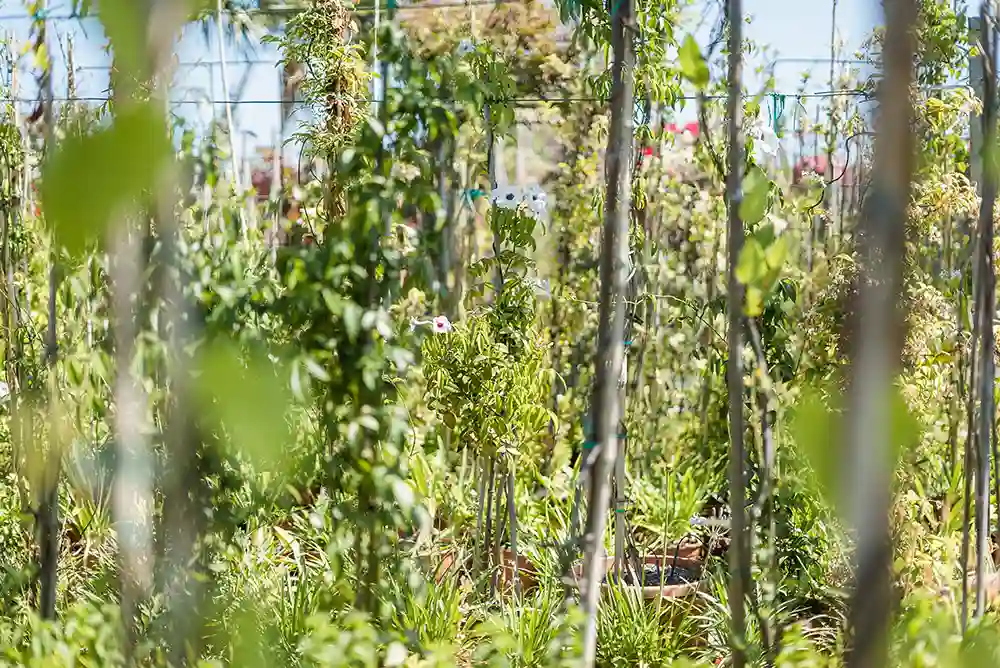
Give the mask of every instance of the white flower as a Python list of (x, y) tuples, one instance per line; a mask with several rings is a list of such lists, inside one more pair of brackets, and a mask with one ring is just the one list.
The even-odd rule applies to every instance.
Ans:
[(474, 52), (476, 48), (475, 44), (470, 40), (463, 39), (457, 46), (456, 53), (459, 57), (467, 55)]
[(542, 298), (546, 299), (551, 297), (551, 291), (549, 281), (548, 279), (543, 280), (536, 279), (529, 281), (536, 295)]
[(387, 668), (394, 668), (398, 666), (402, 666), (408, 657), (408, 653), (404, 645), (398, 642), (392, 642), (387, 649), (384, 664)]
[(513, 186), (501, 186), (493, 190), (491, 196), (491, 203), (499, 208), (512, 209), (516, 209), (523, 199), (523, 193), (520, 187)]
[(415, 318), (411, 318), (410, 325), (410, 332), (414, 331), (419, 326), (430, 325), (435, 333), (443, 333), (450, 332), (453, 328), (452, 324), (446, 316), (441, 315), (429, 320), (419, 320)]
[(761, 114), (757, 118), (749, 133), (754, 140), (754, 158), (756, 162), (760, 163), (764, 162), (768, 159), (777, 156), (780, 150), (780, 141), (765, 116)]
[(5, 382), (0, 382), (0, 402), (6, 402), (10, 395), (10, 389), (9, 385)]
[(767, 217), (771, 224), (775, 235), (780, 235), (788, 226), (788, 222), (784, 219), (769, 213)]
[(446, 316), (442, 315), (434, 318), (432, 322), (434, 331), (436, 333), (444, 333), (452, 331), (452, 325)]
[(545, 213), (547, 206), (547, 194), (537, 185), (533, 185), (525, 190), (523, 200), (536, 217), (541, 216)]

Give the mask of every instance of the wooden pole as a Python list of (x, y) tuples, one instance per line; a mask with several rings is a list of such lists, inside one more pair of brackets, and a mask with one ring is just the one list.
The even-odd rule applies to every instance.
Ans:
[(883, 53), (883, 72), (879, 93), (880, 122), (876, 141), (874, 195), (869, 198), (859, 227), (858, 248), (861, 268), (855, 306), (850, 315), (851, 357), (844, 431), (846, 438), (841, 491), (848, 521), (856, 536), (854, 588), (848, 618), (852, 637), (845, 668), (883, 668), (888, 662), (888, 633), (893, 602), (892, 577), (892, 551), (889, 521), (892, 479), (892, 441), (899, 436), (893, 433), (892, 397), (902, 349), (904, 313), (900, 307), (903, 284), (906, 224), (915, 148), (911, 125), (913, 114), (910, 91), (913, 80), (915, 43), (912, 30), (916, 12), (913, 0), (884, 0), (886, 32)]
[(583, 667), (591, 668), (595, 662), (597, 633), (597, 605), (603, 570), (603, 545), (609, 502), (609, 475), (616, 460), (618, 426), (620, 411), (617, 382), (622, 369), (626, 306), (624, 299), (627, 281), (628, 233), (631, 193), (630, 169), (632, 160), (634, 61), (634, 0), (622, 0), (615, 5), (612, 16), (612, 49), (613, 53), (611, 115), (608, 141), (606, 175), (606, 208), (600, 260), (600, 323), (594, 394), (592, 402), (595, 438), (600, 449), (593, 470), (584, 543), (583, 610), (586, 616), (583, 650)]
[(744, 230), (739, 211), (742, 200), (742, 183), (745, 158), (742, 131), (742, 0), (728, 0), (729, 43), (727, 116), (728, 120), (728, 170), (726, 187), (728, 214), (728, 291), (727, 296), (728, 338), (727, 383), (728, 392), (730, 452), (729, 473), (732, 543), (730, 554), (729, 602), (732, 621), (731, 643), (733, 668), (744, 668), (746, 661), (745, 599), (750, 585), (749, 544), (746, 535), (745, 501), (744, 392), (743, 367), (742, 363), (744, 288), (735, 275), (744, 239)]
[[(42, 497), (38, 512), (40, 552), (39, 569), (40, 593), (39, 610), (43, 619), (55, 619), (58, 578), (58, 565), (60, 534), (58, 483), (60, 475), (60, 447), (56, 440), (58, 431), (53, 424), (49, 439), (45, 471), (41, 492)], [(39, 87), (43, 96), (44, 152), (52, 149), (53, 130), (51, 62), (47, 49), (46, 3), (42, 1), (34, 21), (37, 29), (36, 54), (43, 54), (40, 66)], [(45, 347), (45, 362), (48, 369), (51, 401), (55, 401), (57, 389), (55, 376), (58, 357), (56, 306), (58, 275), (56, 263), (57, 251), (53, 247), (50, 251), (50, 260), (48, 294), (48, 323)]]
[[(995, 170), (989, 169), (982, 173), (978, 255), (977, 259), (979, 284), (976, 321), (981, 328), (979, 361), (981, 366), (979, 376), (980, 401), (976, 467), (976, 530), (977, 577), (975, 618), (982, 618), (985, 606), (986, 563), (989, 540), (990, 496), (990, 464), (992, 428), (994, 417), (994, 386), (995, 382), (993, 322), (996, 310), (995, 299), (995, 270), (993, 262), (993, 220), (997, 189)], [(983, 74), (983, 95), (982, 134), (985, 146), (995, 145), (995, 79), (994, 26), (989, 3), (984, 1), (981, 6), (981, 55)]]

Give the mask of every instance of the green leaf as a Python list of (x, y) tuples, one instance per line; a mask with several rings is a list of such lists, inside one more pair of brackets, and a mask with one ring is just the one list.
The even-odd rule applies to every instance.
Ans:
[(740, 217), (745, 224), (752, 225), (763, 219), (767, 212), (770, 182), (763, 170), (755, 166), (748, 171), (744, 178), (742, 186), (743, 197), (740, 207)]
[(739, 257), (735, 273), (736, 278), (745, 286), (749, 286), (755, 283), (766, 274), (767, 269), (765, 252), (755, 237), (749, 237), (745, 241)]
[(678, 53), (681, 74), (700, 91), (708, 85), (710, 77), (710, 72), (697, 43), (693, 36), (689, 34), (685, 38)]
[(752, 317), (757, 317), (761, 315), (763, 311), (764, 297), (764, 291), (756, 286), (752, 285), (746, 288), (744, 311), (745, 315)]
[(788, 252), (788, 244), (787, 237), (782, 236), (774, 240), (765, 250), (766, 261), (769, 268), (773, 270), (779, 270), (782, 268)]
[(234, 344), (221, 342), (211, 344), (202, 351), (197, 368), (201, 371), (196, 380), (195, 392), (206, 414), (217, 427), (221, 427), (230, 438), (233, 446), (248, 456), (253, 464), (261, 470), (272, 470), (283, 465), (283, 456), (293, 439), (287, 415), (293, 399), (284, 365), (274, 365), (263, 353), (252, 354), (244, 358)]
[(815, 474), (820, 493), (827, 502), (834, 503), (837, 486), (837, 449), (841, 442), (840, 435), (840, 424), (836, 411), (839, 407), (841, 399), (840, 394), (836, 390), (826, 391), (822, 388), (806, 388), (792, 413), (791, 430), (794, 443), (803, 455)]
[(148, 32), (146, 28), (146, 18), (143, 11), (143, 3), (132, 0), (100, 0), (100, 8), (99, 17), (112, 49), (116, 68), (125, 75), (145, 79), (148, 73), (148, 61), (144, 39)]
[(345, 302), (342, 317), (346, 332), (350, 341), (354, 343), (357, 339), (360, 331), (363, 311), (359, 305), (352, 301)]
[[(99, 17), (112, 48), (116, 68), (127, 76), (131, 76), (141, 80), (147, 79), (151, 73), (149, 69), (152, 64), (149, 58), (146, 38), (149, 33), (147, 26), (149, 18), (143, 10), (145, 3), (134, 0), (99, 0)], [(176, 0), (171, 3), (162, 3), (170, 10), (156, 12), (158, 39), (165, 32), (174, 33), (180, 30), (184, 23), (194, 19), (198, 13), (208, 8), (211, 3), (206, 0)]]
[[(793, 411), (791, 430), (794, 441), (816, 474), (820, 491), (824, 498), (842, 509), (841, 484), (838, 475), (844, 479), (852, 473), (847, 467), (843, 425), (843, 415), (844, 397), (837, 389), (807, 388)], [(894, 470), (902, 453), (920, 442), (920, 423), (909, 409), (898, 388), (894, 386), (889, 397), (890, 415), (890, 470)]]
[(144, 104), (118, 116), (111, 126), (91, 133), (70, 135), (60, 142), (43, 165), (40, 197), (46, 222), (53, 230), (58, 242), (74, 255), (80, 255), (92, 241), (102, 239), (113, 217), (121, 212), (123, 206), (153, 188), (171, 153), (165, 122), (161, 111), (149, 104)]

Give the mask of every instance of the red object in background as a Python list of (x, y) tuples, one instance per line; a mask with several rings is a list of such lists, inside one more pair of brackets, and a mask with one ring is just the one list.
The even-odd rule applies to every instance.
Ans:
[(269, 198), (270, 194), (272, 178), (272, 174), (268, 171), (257, 169), (252, 172), (251, 180), (252, 184), (256, 191), (256, 196), (258, 201), (265, 201)]
[(793, 169), (793, 183), (799, 183), (804, 173), (811, 171), (823, 177), (826, 175), (828, 163), (826, 156), (822, 155), (816, 155), (814, 156), (804, 156), (796, 163)]
[(644, 147), (642, 152), (644, 156), (649, 157), (653, 156), (653, 148), (650, 146), (646, 146), (648, 147)]
[(690, 133), (693, 138), (698, 138), (700, 127), (698, 122), (689, 122), (682, 126), (680, 126), (674, 123), (668, 123), (663, 126), (664, 133), (669, 133), (677, 135), (685, 134), (685, 132)]

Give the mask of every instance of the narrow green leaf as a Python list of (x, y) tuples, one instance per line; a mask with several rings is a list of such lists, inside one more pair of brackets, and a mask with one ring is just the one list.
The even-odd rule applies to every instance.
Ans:
[(697, 43), (693, 36), (689, 34), (685, 38), (678, 53), (681, 74), (700, 91), (708, 85), (710, 77), (710, 72)]
[(749, 237), (745, 241), (741, 250), (735, 273), (736, 277), (743, 285), (750, 286), (760, 279), (766, 272), (766, 257), (763, 249), (757, 240), (753, 237)]
[(764, 218), (767, 213), (770, 182), (763, 170), (755, 166), (748, 171), (744, 178), (742, 186), (743, 197), (740, 206), (740, 217), (745, 224), (754, 225)]

